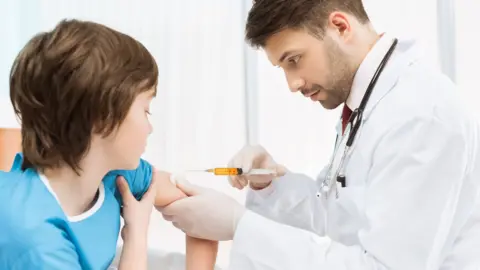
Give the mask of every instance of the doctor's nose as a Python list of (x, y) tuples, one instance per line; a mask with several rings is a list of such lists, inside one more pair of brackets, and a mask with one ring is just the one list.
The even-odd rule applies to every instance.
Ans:
[(296, 92), (297, 92), (303, 88), (305, 84), (305, 82), (303, 79), (299, 78), (289, 78), (287, 77), (288, 84), (291, 92), (295, 93)]

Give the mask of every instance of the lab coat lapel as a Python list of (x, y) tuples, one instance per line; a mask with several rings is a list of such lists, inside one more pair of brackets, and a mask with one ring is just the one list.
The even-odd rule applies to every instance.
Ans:
[(399, 42), (391, 58), (386, 65), (382, 73), (379, 77), (363, 115), (363, 122), (367, 121), (369, 116), (376, 106), (394, 87), (402, 73), (413, 63), (419, 59), (421, 55), (419, 47), (415, 45), (415, 41), (410, 40), (400, 41)]
[[(369, 116), (376, 106), (395, 86), (400, 76), (408, 67), (410, 65), (419, 59), (421, 55), (419, 48), (413, 41), (399, 41), (395, 50), (380, 76), (367, 104), (363, 115), (362, 124), (366, 122)], [(338, 158), (343, 154), (345, 146), (342, 142), (344, 138), (342, 134), (342, 121), (340, 118), (336, 126), (337, 137), (335, 146), (336, 152), (334, 151), (331, 157), (330, 161), (334, 172), (338, 169)], [(353, 151), (356, 146), (355, 140), (349, 151)], [(350, 127), (347, 127), (347, 131), (345, 132), (345, 136), (348, 136)], [(362, 126), (356, 135), (359, 136), (362, 131)], [(346, 158), (345, 162), (345, 166), (347, 166), (349, 158)]]
[[(395, 50), (379, 77), (376, 85), (372, 92), (370, 99), (366, 106), (365, 111), (363, 114), (362, 125), (367, 121), (369, 116), (376, 106), (395, 86), (400, 76), (411, 64), (419, 59), (420, 55), (420, 51), (413, 41), (399, 41)], [(342, 122), (340, 118), (336, 126), (337, 138), (335, 148), (337, 151), (333, 153), (330, 161), (334, 172), (338, 169), (338, 160), (343, 153), (345, 146), (342, 142), (344, 138), (342, 136)], [(355, 141), (349, 151), (353, 151), (356, 147)], [(347, 127), (347, 132), (345, 132), (345, 136), (349, 135), (349, 127)], [(347, 166), (349, 158), (346, 158), (345, 162), (345, 166)], [(358, 132), (358, 137), (362, 131), (362, 127)]]
[[(386, 95), (393, 89), (401, 74), (407, 67), (421, 56), (419, 48), (415, 44), (413, 40), (399, 40), (393, 54), (387, 63), (382, 73), (379, 77), (375, 87), (373, 90), (368, 103), (363, 114), (363, 121), (366, 121), (372, 111), (385, 95)], [(339, 119), (335, 128), (338, 137), (342, 137), (342, 121)], [(359, 92), (365, 92), (368, 82), (364, 83), (360, 83), (362, 88)], [(356, 98), (360, 99), (356, 102), (360, 103), (361, 96)], [(355, 105), (349, 104), (356, 108)], [(338, 142), (340, 138), (336, 140)]]

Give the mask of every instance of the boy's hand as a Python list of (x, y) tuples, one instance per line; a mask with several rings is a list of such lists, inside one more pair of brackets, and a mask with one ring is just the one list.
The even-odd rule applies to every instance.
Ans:
[(155, 177), (153, 177), (149, 188), (143, 197), (141, 201), (139, 201), (133, 196), (125, 179), (120, 175), (117, 179), (117, 185), (122, 197), (123, 203), (122, 214), (125, 224), (122, 230), (121, 236), (124, 241), (127, 241), (127, 239), (132, 238), (138, 241), (146, 241), (147, 237), (149, 223), (155, 197), (156, 187), (156, 182)]

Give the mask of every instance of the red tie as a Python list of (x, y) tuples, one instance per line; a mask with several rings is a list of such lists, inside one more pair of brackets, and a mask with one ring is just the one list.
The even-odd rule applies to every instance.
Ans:
[(345, 131), (346, 127), (348, 123), (348, 121), (352, 113), (352, 110), (345, 104), (343, 108), (342, 117), (342, 135)]

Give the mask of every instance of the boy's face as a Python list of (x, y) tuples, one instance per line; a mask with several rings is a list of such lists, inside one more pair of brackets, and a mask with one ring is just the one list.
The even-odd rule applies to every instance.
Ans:
[(152, 126), (149, 120), (150, 108), (150, 104), (154, 96), (155, 89), (151, 89), (138, 95), (134, 101), (123, 123), (119, 127), (117, 131), (107, 138), (108, 150), (107, 150), (111, 160), (116, 168), (114, 169), (137, 169), (141, 157), (145, 150), (149, 134), (152, 132)]

